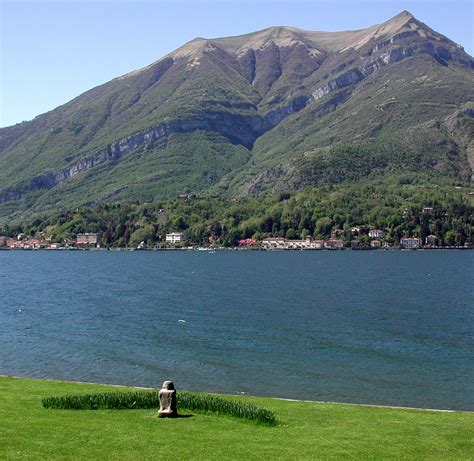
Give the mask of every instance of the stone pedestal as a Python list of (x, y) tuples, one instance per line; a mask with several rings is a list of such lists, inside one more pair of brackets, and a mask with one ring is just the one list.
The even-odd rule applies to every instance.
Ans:
[(177, 417), (176, 392), (174, 385), (172, 381), (164, 381), (162, 388), (159, 392), (159, 396), (160, 406), (158, 413), (158, 418), (172, 418)]

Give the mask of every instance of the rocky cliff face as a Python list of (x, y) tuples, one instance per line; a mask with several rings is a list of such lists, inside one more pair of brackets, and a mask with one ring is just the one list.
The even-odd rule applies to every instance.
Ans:
[[(164, 123), (136, 133), (111, 144), (93, 154), (74, 162), (69, 166), (58, 171), (51, 171), (37, 176), (13, 189), (8, 189), (0, 192), (0, 203), (20, 198), (24, 193), (41, 189), (51, 189), (73, 177), (94, 168), (108, 163), (112, 164), (118, 162), (125, 156), (138, 149), (144, 148), (153, 149), (157, 143), (173, 134), (194, 132), (200, 130), (220, 133), (228, 138), (230, 142), (240, 144), (250, 149), (257, 138), (274, 127), (288, 116), (304, 107), (310, 98), (300, 97), (262, 116), (258, 115), (249, 117), (226, 113), (202, 113), (202, 119), (186, 120), (176, 120)], [(74, 160), (74, 156), (68, 156), (69, 159)]]
[[(345, 71), (324, 85), (316, 89), (312, 94), (313, 98), (317, 100), (334, 91), (350, 85), (355, 85), (370, 75), (383, 67), (400, 61), (406, 58), (426, 54), (433, 58), (443, 66), (447, 66), (450, 60), (456, 59), (469, 69), (474, 69), (474, 61), (467, 59), (462, 55), (457, 57), (446, 48), (442, 46), (436, 46), (432, 43), (416, 43), (405, 46), (397, 46), (385, 51), (378, 52), (389, 44), (382, 45), (377, 45), (372, 49), (367, 63), (362, 65), (353, 67)], [(399, 34), (399, 39), (409, 40), (414, 36), (413, 32), (412, 33)], [(393, 38), (388, 41), (391, 45), (395, 42)]]

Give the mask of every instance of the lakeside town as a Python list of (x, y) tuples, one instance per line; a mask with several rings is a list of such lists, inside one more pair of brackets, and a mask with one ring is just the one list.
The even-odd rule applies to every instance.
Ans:
[(380, 229), (366, 229), (359, 227), (351, 228), (351, 234), (354, 238), (347, 240), (340, 238), (340, 232), (335, 231), (331, 234), (331, 238), (326, 240), (316, 239), (308, 235), (303, 239), (289, 239), (282, 237), (270, 237), (264, 238), (260, 241), (250, 238), (238, 240), (236, 247), (225, 247), (221, 245), (215, 245), (211, 238), (208, 246), (194, 245), (183, 232), (175, 232), (167, 233), (163, 242), (150, 248), (143, 240), (135, 247), (112, 247), (101, 245), (101, 235), (97, 233), (78, 233), (76, 239), (65, 239), (61, 242), (54, 242), (42, 233), (32, 236), (21, 233), (14, 238), (0, 236), (0, 250), (138, 250), (163, 250), (167, 249), (196, 250), (234, 249), (249, 250), (385, 250), (408, 249), (412, 250), (423, 249), (469, 249), (474, 247), (468, 241), (463, 245), (442, 245), (435, 235), (429, 235), (424, 238), (412, 236), (401, 238), (398, 245), (385, 238), (385, 231)]

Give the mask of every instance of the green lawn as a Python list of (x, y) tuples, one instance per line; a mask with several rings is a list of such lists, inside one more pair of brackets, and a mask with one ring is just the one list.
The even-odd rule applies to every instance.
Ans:
[(237, 398), (274, 410), (282, 423), (276, 427), (267, 427), (229, 417), (200, 414), (195, 414), (191, 417), (170, 420), (156, 418), (156, 410), (109, 410), (93, 411), (49, 410), (42, 408), (41, 399), (46, 396), (107, 391), (122, 391), (123, 388), (100, 385), (69, 383), (54, 381), (0, 377), (0, 459), (178, 459), (337, 459), (341, 458), (368, 459), (474, 459), (474, 413), (426, 411), (287, 401), (248, 397)]

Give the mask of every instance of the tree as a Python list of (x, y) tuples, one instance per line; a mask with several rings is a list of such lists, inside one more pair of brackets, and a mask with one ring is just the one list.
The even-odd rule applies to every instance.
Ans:
[(226, 246), (237, 246), (238, 239), (239, 240), (240, 240), (242, 236), (241, 232), (237, 229), (231, 229), (226, 235), (223, 240), (223, 244)]
[(268, 233), (271, 232), (273, 227), (274, 223), (272, 216), (267, 216), (263, 222), (261, 228), (264, 232)]
[(104, 241), (106, 245), (110, 245), (112, 242), (112, 233), (108, 228), (105, 233), (103, 235), (103, 241)]
[(154, 239), (155, 230), (152, 225), (147, 225), (141, 228), (140, 228), (133, 232), (130, 238), (130, 244), (133, 248), (143, 241), (148, 244), (152, 244)]
[(184, 230), (188, 228), (189, 227), (185, 220), (184, 220), (183, 216), (179, 215), (180, 216), (175, 216), (172, 221), (172, 226), (173, 224), (174, 229), (179, 230)]
[(455, 237), (456, 235), (454, 231), (453, 230), (449, 230), (445, 233), (444, 237), (444, 241), (445, 245), (451, 246), (455, 244)]
[(210, 227), (210, 234), (215, 238), (220, 238), (222, 234), (222, 226), (219, 221), (218, 223), (216, 220)]
[(328, 217), (322, 217), (316, 221), (315, 230), (317, 234), (327, 235), (331, 232), (332, 226), (332, 220)]
[(293, 228), (289, 228), (286, 233), (286, 238), (291, 240), (292, 239), (296, 239), (296, 232)]

